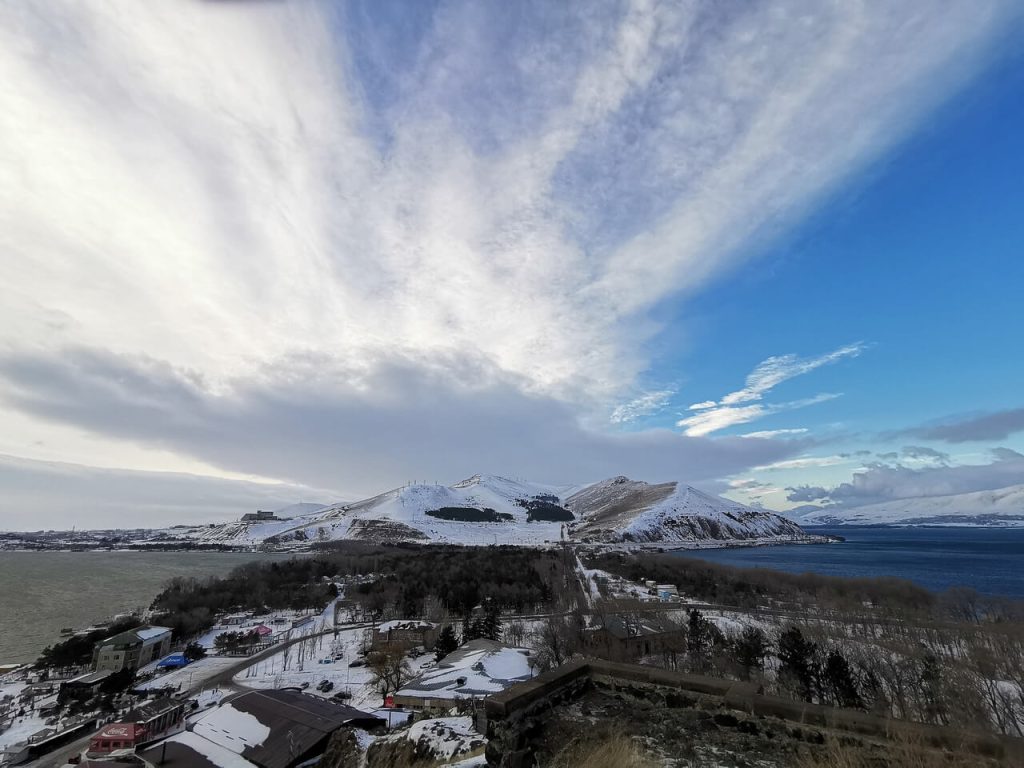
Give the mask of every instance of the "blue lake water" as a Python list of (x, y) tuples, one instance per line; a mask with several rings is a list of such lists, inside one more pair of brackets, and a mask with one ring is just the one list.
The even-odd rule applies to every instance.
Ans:
[(878, 527), (822, 526), (804, 528), (810, 533), (833, 534), (847, 538), (844, 543), (825, 545), (789, 545), (679, 552), (679, 556), (694, 557), (718, 563), (743, 567), (760, 567), (796, 573), (810, 572), (841, 577), (869, 577), (892, 576), (907, 579), (931, 590), (942, 590), (954, 586), (967, 586), (987, 594), (1024, 598), (1024, 529), (944, 528), (892, 528)]

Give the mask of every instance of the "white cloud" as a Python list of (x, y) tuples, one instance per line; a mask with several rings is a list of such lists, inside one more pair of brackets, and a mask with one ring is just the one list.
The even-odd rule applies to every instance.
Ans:
[[(902, 135), (921, 115), (971, 74), (1017, 4), (995, 0), (928, 7), (900, 2), (824, 5), (810, 1), (740, 7), (636, 1), (574, 13), (551, 8), (504, 17), (501, 5), (444, 4), (409, 46), (391, 46), (383, 36), (388, 18), (359, 31), (340, 5), (328, 3), (146, 3), (114, 0), (92, 3), (9, 3), (0, 5), (0, 80), (5, 84), (0, 126), (0, 351), (59, 361), (69, 348), (151, 357), (154, 366), (187, 373), (201, 398), (222, 399), (279, 380), (294, 357), (319, 356), (326, 370), (294, 372), (295, 389), (342, 366), (354, 392), (377, 381), (375, 366), (397, 355), (418, 360), (420, 375), (455, 374), (442, 361), (463, 354), (499, 369), (520, 394), (571, 403), (575, 414), (609, 411), (650, 364), (644, 342), (659, 330), (648, 311), (664, 300), (689, 294), (740, 260), (753, 236), (777, 229)], [(704, 434), (761, 416), (763, 393), (815, 362), (778, 357), (690, 433)], [(145, 444), (195, 452), (182, 441), (150, 434)], [(205, 454), (202, 461), (244, 472), (266, 472)], [(336, 463), (340, 483), (361, 473), (358, 464)], [(366, 80), (367, 59), (389, 81)], [(117, 432), (113, 425), (92, 424), (95, 435)]]
[(851, 463), (850, 459), (837, 455), (830, 456), (809, 456), (775, 462), (767, 465), (757, 467), (754, 469), (762, 471), (780, 470), (803, 469), (819, 467), (827, 467)]
[(793, 436), (807, 433), (809, 429), (803, 428), (788, 428), (782, 429), (756, 431), (743, 434), (739, 437), (759, 439), (771, 439), (781, 437)]
[(718, 406), (700, 411), (694, 415), (677, 421), (677, 426), (685, 427), (685, 434), (689, 436), (703, 436), (733, 426), (751, 422), (772, 414), (801, 408), (842, 397), (840, 393), (822, 393), (811, 397), (777, 404), (758, 404), (739, 406)]
[[(686, 434), (693, 436), (706, 435), (733, 426), (750, 422), (771, 414), (808, 406), (836, 398), (839, 394), (825, 393), (804, 399), (777, 404), (762, 404), (763, 397), (779, 384), (843, 359), (860, 355), (867, 347), (862, 341), (841, 347), (818, 357), (804, 358), (791, 354), (770, 357), (758, 364), (748, 376), (742, 389), (728, 393), (717, 401), (710, 400), (693, 404), (688, 409), (698, 413), (678, 421), (677, 426), (685, 427)], [(746, 436), (776, 436), (796, 433), (792, 430), (775, 430), (771, 431), (750, 433)]]
[(610, 422), (615, 423), (626, 423), (634, 421), (641, 417), (654, 414), (662, 410), (667, 404), (675, 393), (673, 389), (647, 392), (632, 400), (615, 407), (610, 416)]

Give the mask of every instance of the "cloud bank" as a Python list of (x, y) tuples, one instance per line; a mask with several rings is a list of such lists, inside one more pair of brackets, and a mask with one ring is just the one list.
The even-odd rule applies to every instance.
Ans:
[[(993, 461), (983, 464), (964, 464), (953, 466), (945, 464), (944, 454), (939, 453), (938, 457), (927, 454), (932, 464), (921, 467), (910, 467), (900, 464), (873, 463), (863, 470), (854, 473), (850, 482), (845, 482), (831, 488), (816, 486), (788, 487), (788, 500), (792, 502), (823, 501), (836, 506), (858, 506), (879, 502), (920, 497), (932, 497), (998, 489), (1021, 483), (1024, 478), (1024, 455), (1007, 448), (998, 448), (993, 451)], [(902, 453), (912, 457), (922, 448), (910, 446)]]
[[(8, 409), (113, 439), (171, 448), (221, 467), (337, 487), (461, 471), (468, 458), (545, 474), (549, 456), (568, 456), (558, 468), (590, 478), (615, 463), (694, 479), (782, 458), (793, 450), (765, 440), (690, 441), (662, 430), (610, 438), (593, 420), (638, 397), (637, 380), (650, 365), (646, 343), (659, 331), (651, 310), (695, 291), (742, 261), (753, 238), (775, 233), (907, 132), (921, 116), (975, 71), (1016, 4), (994, 0), (963, 4), (785, 2), (757, 5), (608, 2), (581, 7), (450, 2), (397, 8), (388, 4), (137, 2), (11, 3), (0, 5), (0, 79), (5, 84), (0, 126), (0, 346), (5, 360), (0, 392)], [(719, 407), (742, 413), (784, 378), (821, 363), (776, 357)], [(722, 420), (687, 426), (696, 438), (721, 428)], [(619, 411), (624, 418), (657, 406), (656, 398)]]

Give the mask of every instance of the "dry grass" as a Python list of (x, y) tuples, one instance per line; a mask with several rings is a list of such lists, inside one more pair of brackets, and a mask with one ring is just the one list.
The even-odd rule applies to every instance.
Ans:
[(659, 768), (663, 763), (652, 758), (636, 741), (625, 735), (614, 735), (597, 741), (573, 742), (559, 752), (545, 768)]
[(920, 743), (905, 739), (898, 739), (884, 746), (874, 745), (843, 743), (833, 740), (827, 743), (824, 749), (802, 755), (793, 768), (997, 768), (1008, 764), (965, 752), (950, 753), (929, 748)]

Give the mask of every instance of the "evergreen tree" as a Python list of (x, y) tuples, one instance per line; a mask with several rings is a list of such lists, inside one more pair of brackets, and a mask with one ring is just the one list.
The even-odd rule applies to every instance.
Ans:
[(439, 661), (447, 655), (457, 649), (459, 644), (454, 631), (450, 624), (446, 624), (441, 631), (435, 643), (435, 660)]
[(710, 623), (697, 609), (693, 609), (689, 612), (687, 642), (687, 650), (692, 668), (698, 671), (703, 671), (707, 670), (712, 641), (712, 632)]
[(787, 681), (794, 686), (800, 696), (808, 702), (813, 701), (815, 692), (817, 673), (815, 657), (817, 652), (817, 644), (805, 639), (798, 627), (792, 626), (780, 635), (778, 643), (778, 657), (780, 661), (779, 675), (780, 680)]
[(495, 600), (489, 598), (486, 602), (486, 610), (484, 616), (480, 619), (479, 632), (479, 636), (495, 641), (500, 639), (502, 624), (499, 613), (499, 606)]
[(480, 632), (481, 630), (479, 619), (474, 619), (470, 613), (466, 613), (463, 618), (462, 631), (462, 643), (464, 644), (481, 636)]
[(188, 662), (192, 662), (203, 658), (207, 655), (206, 648), (196, 642), (191, 642), (184, 649), (183, 654)]
[(769, 649), (768, 639), (763, 631), (757, 627), (747, 626), (734, 642), (734, 652), (736, 661), (741, 670), (742, 680), (750, 680), (752, 671), (763, 668), (764, 661)]
[(860, 695), (857, 684), (853, 677), (849, 664), (843, 655), (838, 650), (831, 650), (827, 657), (823, 673), (823, 682), (835, 703), (839, 706), (849, 708), (863, 708), (863, 701)]

